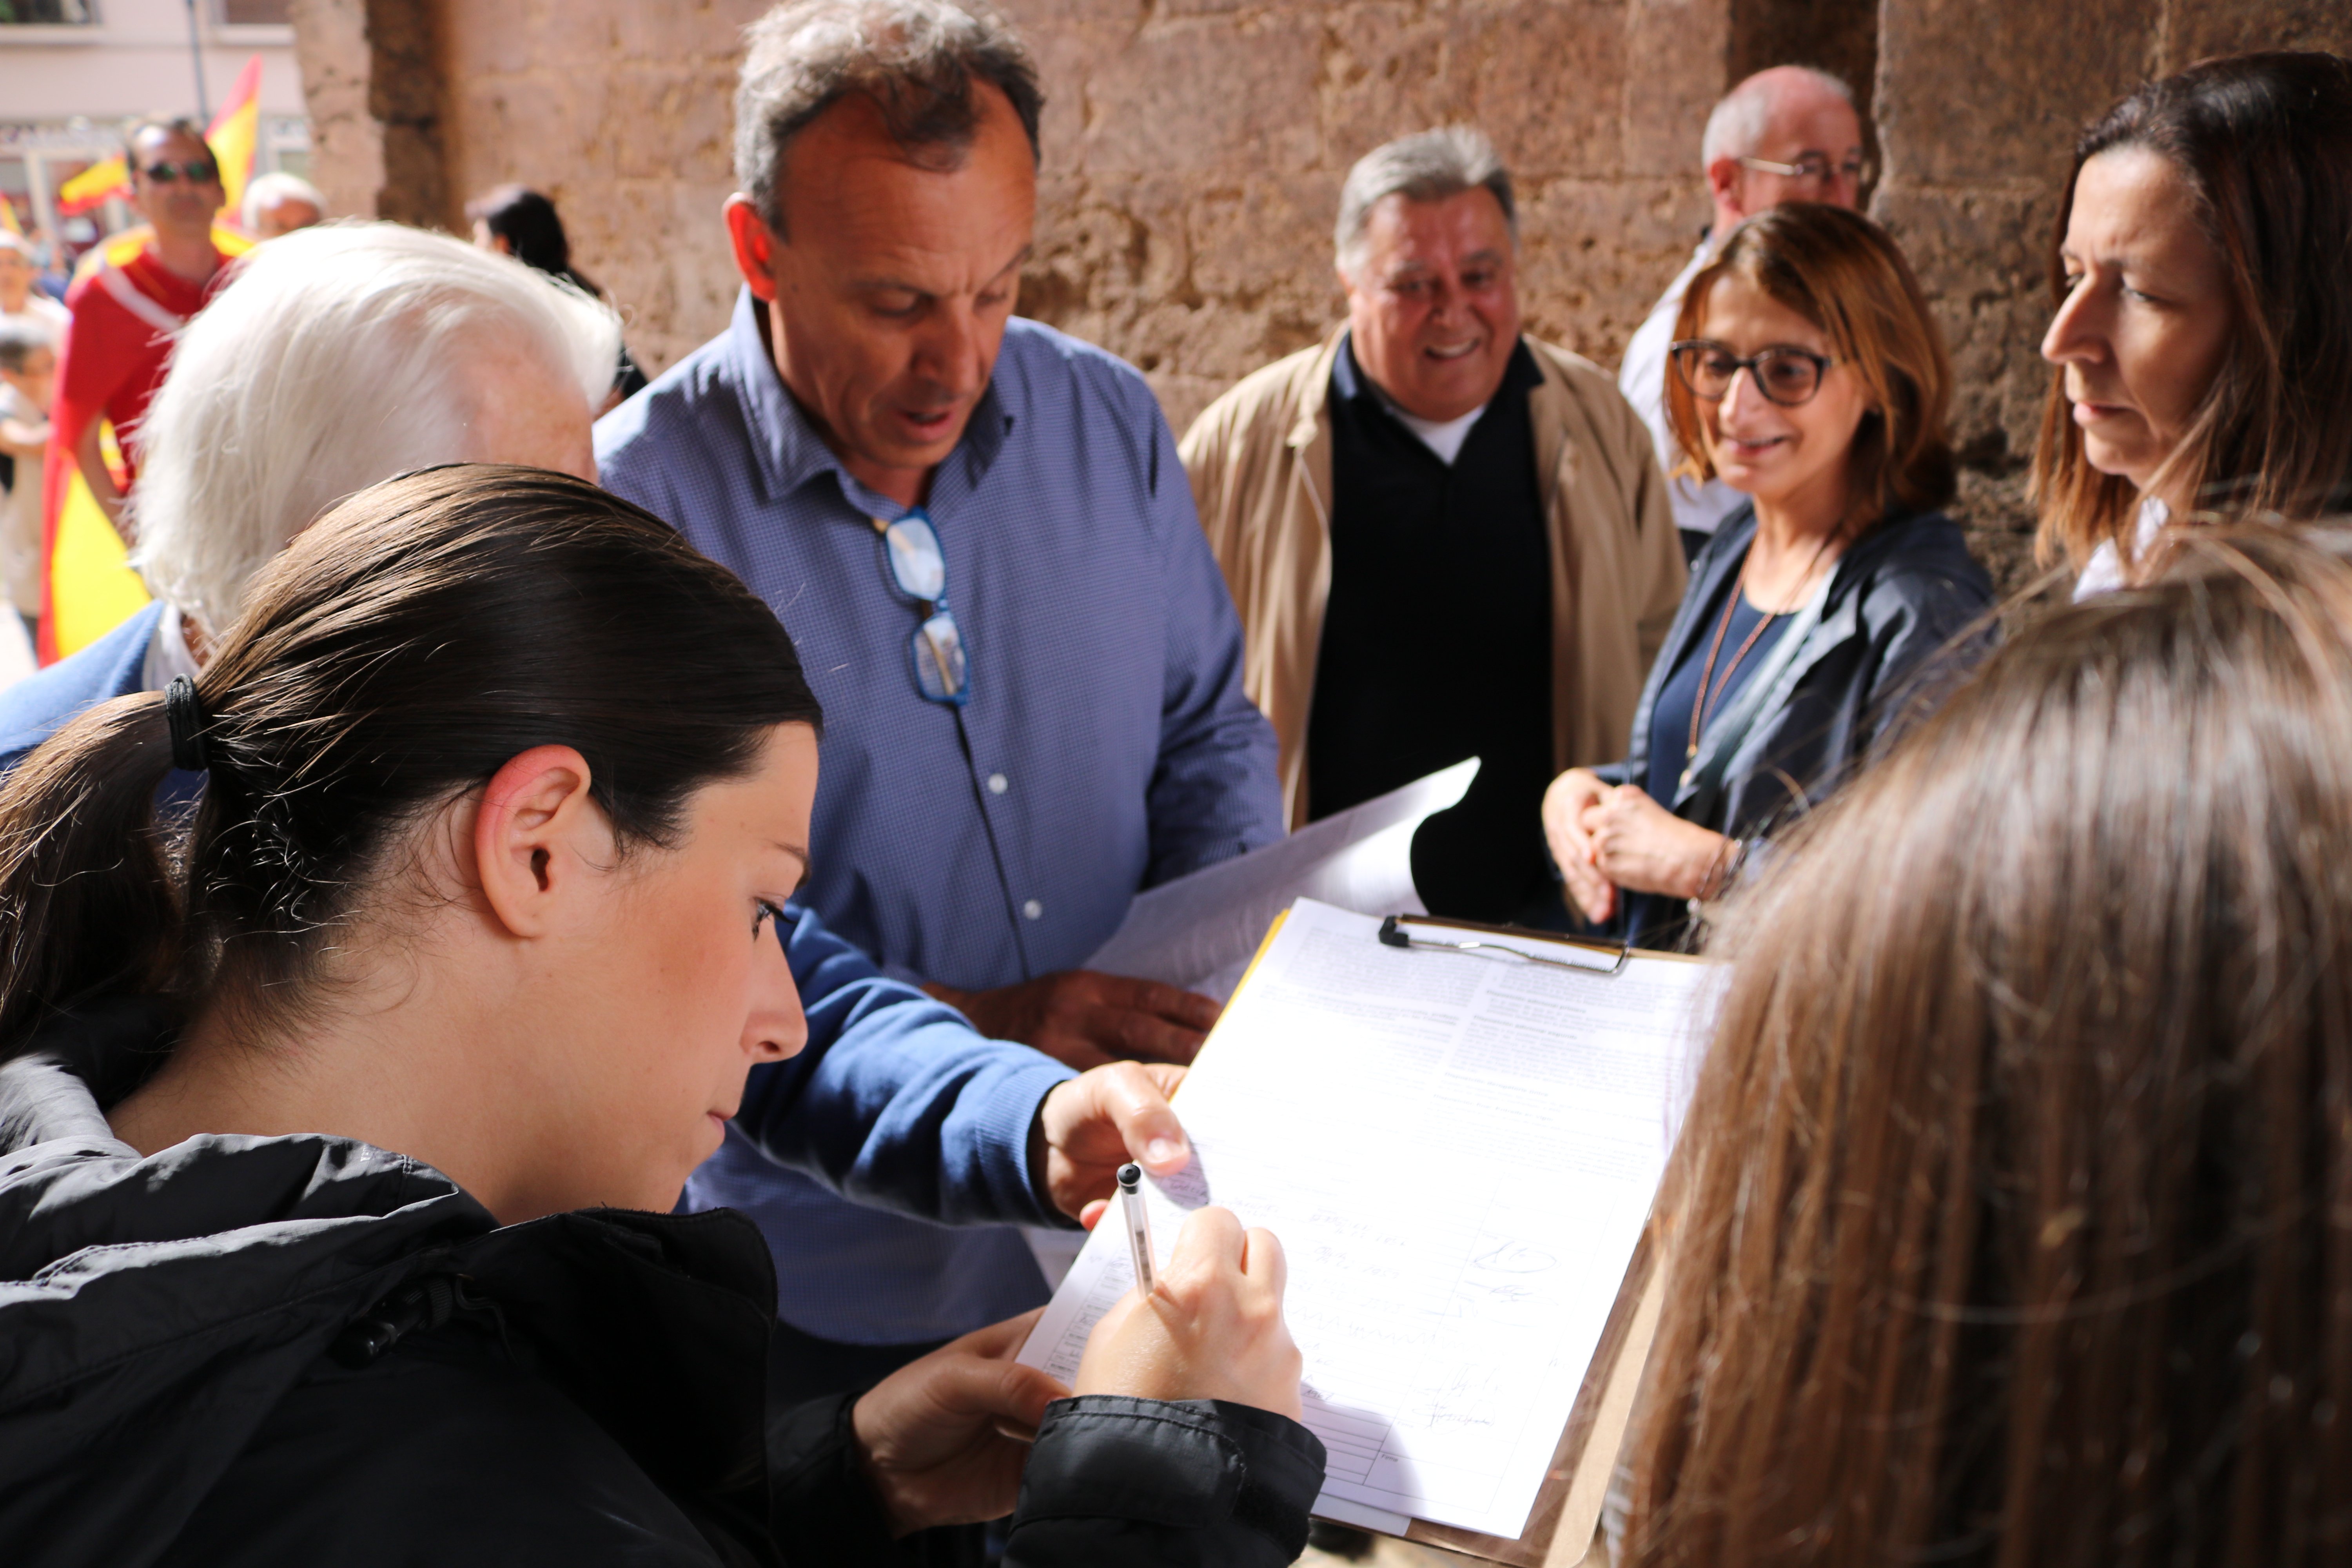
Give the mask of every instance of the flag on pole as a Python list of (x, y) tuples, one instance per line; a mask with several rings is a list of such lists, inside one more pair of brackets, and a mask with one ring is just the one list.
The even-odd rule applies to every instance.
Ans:
[(13, 202), (4, 195), (0, 195), (0, 231), (20, 237), (24, 237), (24, 231), (16, 212)]
[(232, 223), (238, 221), (246, 188), (253, 174), (258, 150), (258, 101), (263, 65), (262, 57), (257, 54), (247, 60), (222, 110), (209, 127), (205, 137), (218, 163), (226, 199), (225, 207)]

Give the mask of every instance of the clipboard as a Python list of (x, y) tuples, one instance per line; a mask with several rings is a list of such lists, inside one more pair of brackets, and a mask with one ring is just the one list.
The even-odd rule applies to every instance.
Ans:
[[(1328, 1502), (1327, 1517), (1432, 1547), (1524, 1568), (1569, 1568), (1585, 1561), (1594, 1538), (1644, 1368), (1663, 1299), (1663, 1255), (1652, 1216), (1621, 1208), (1620, 1240), (1612, 1245), (1612, 1259), (1626, 1259), (1622, 1275), (1613, 1280), (1588, 1269), (1579, 1315), (1558, 1320), (1567, 1355), (1555, 1361), (1555, 1380), (1545, 1419), (1562, 1421), (1538, 1483), (1528, 1468), (1537, 1431), (1520, 1427), (1518, 1486), (1536, 1486), (1524, 1517), (1513, 1503), (1510, 1517), (1525, 1519), (1519, 1535), (1508, 1539), (1459, 1524), (1440, 1523), (1376, 1504), (1360, 1470)], [(1433, 966), (1489, 963), (1578, 972), (1565, 987), (1600, 986), (1621, 999), (1602, 1005), (1603, 1015), (1646, 1016), (1660, 972), (1634, 964), (1635, 956), (1705, 967), (1700, 961), (1672, 954), (1632, 954), (1623, 946), (1551, 932), (1404, 915), (1379, 922), (1318, 908), (1312, 931), (1333, 932), (1333, 920), (1356, 920), (1357, 940), (1391, 950), (1391, 964), (1409, 950)], [(1108, 1260), (1098, 1264), (1093, 1285), (1076, 1279), (1061, 1293), (1022, 1354), (1023, 1361), (1042, 1365), (1063, 1347), (1081, 1343), (1088, 1310), (1099, 1311), (1124, 1291), (1124, 1262), (1112, 1273)], [(1307, 952), (1325, 952), (1333, 956), (1315, 962), (1341, 965), (1326, 974), (1352, 973), (1328, 934), (1282, 942), (1286, 957), (1280, 985), (1297, 986)], [(1268, 983), (1261, 971), (1291, 921), (1287, 910), (1273, 921), (1244, 972), (1236, 1000)], [(1253, 1123), (1232, 1121), (1244, 1080), (1228, 1068), (1212, 1099), (1223, 1111), (1224, 1137)], [(1290, 1036), (1267, 1037), (1263, 1016), (1247, 1032), (1228, 1041), (1230, 1049), (1248, 1050)], [(1568, 994), (1560, 984), (1528, 990), (1528, 982), (1505, 981), (1506, 995)], [(1335, 1003), (1342, 1016), (1363, 1003), (1350, 991)], [(1564, 1020), (1546, 1026), (1556, 1038), (1574, 1038), (1556, 1031), (1586, 1026)], [(1669, 992), (1690, 995), (1693, 980), (1674, 979)], [(1545, 1333), (1539, 1319), (1509, 1331)], [(1651, 984), (1638, 985), (1625, 976), (1642, 972), (1652, 975)], [(1497, 982), (1480, 981), (1476, 993), (1487, 995)], [(1332, 1484), (1339, 1485), (1344, 1472), (1335, 1468)], [(1570, 1087), (1558, 1087), (1552, 1093), (1575, 1093)], [(1189, 1082), (1177, 1092), (1191, 1099)], [(1486, 1071), (1473, 1062), (1466, 1071)]]

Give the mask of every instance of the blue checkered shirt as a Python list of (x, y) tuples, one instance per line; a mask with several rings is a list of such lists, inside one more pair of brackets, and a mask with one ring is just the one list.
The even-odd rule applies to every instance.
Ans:
[[(596, 451), (604, 484), (668, 521), (763, 596), (788, 626), (825, 714), (806, 903), (895, 974), (984, 990), (1079, 965), (1119, 924), (1134, 892), (1276, 839), (1283, 831), (1273, 731), (1243, 693), (1241, 627), (1203, 535), (1165, 419), (1140, 375), (1118, 359), (1027, 320), (1010, 322), (988, 389), (926, 500), (948, 563), (947, 595), (967, 646), (971, 700), (960, 710), (923, 699), (908, 650), (920, 612), (891, 582), (874, 522), (905, 511), (847, 474), (781, 384), (748, 290), (728, 330), (597, 424)], [(902, 1343), (956, 1335), (1043, 1301), (1043, 1280), (1016, 1231), (948, 1227), (850, 1205), (733, 1136), (688, 1184), (689, 1207), (740, 1207), (760, 1222), (778, 1261), (780, 1315), (804, 1331), (845, 1342)]]

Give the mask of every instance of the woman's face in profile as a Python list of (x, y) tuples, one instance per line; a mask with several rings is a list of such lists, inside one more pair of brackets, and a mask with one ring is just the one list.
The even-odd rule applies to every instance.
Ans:
[(636, 846), (622, 858), (551, 949), (548, 994), (560, 999), (526, 1069), (543, 1114), (532, 1120), (563, 1146), (545, 1152), (550, 1188), (528, 1207), (537, 1212), (603, 1205), (667, 1211), (693, 1169), (719, 1149), (753, 1066), (795, 1054), (806, 1040), (806, 1024), (772, 914), (795, 892), (806, 874), (806, 847), (817, 772), (817, 742), (808, 725), (786, 724), (772, 731), (751, 773), (707, 785), (687, 802), (680, 837), (669, 847)]
[[(2091, 467), (2149, 492), (2162, 465), (2172, 456), (2221, 367), (2233, 317), (2223, 260), (2198, 221), (2195, 192), (2172, 161), (2144, 148), (2126, 146), (2095, 154), (2080, 168), (2061, 255), (2070, 286), (2041, 347), (2043, 357), (2062, 368), (2064, 392)], [(2177, 507), (2187, 498), (2163, 496)]]
[[(1867, 389), (1850, 365), (1840, 363), (1822, 370), (1811, 396), (1794, 404), (1775, 401), (1759, 391), (1753, 368), (1738, 373), (1720, 399), (1696, 402), (1703, 437), (1717, 475), (1727, 484), (1769, 506), (1802, 505), (1811, 498), (1832, 514), (1843, 512), (1848, 453), (1868, 405)], [(1698, 336), (1722, 345), (1737, 357), (1752, 357), (1769, 349), (1792, 349), (1833, 361), (1836, 357), (1829, 334), (1801, 313), (1770, 297), (1745, 277), (1734, 271), (1719, 278), (1708, 291), (1698, 322)]]

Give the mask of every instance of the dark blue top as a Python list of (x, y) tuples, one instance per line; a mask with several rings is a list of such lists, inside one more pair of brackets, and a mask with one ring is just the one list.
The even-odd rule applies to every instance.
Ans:
[(1311, 817), (1327, 816), (1475, 754), (1483, 764), (1465, 800), (1425, 822), (1413, 839), (1415, 885), (1433, 913), (1508, 921), (1550, 888), (1539, 820), (1552, 769), (1550, 544), (1538, 476), (1528, 397), (1542, 375), (1524, 342), (1514, 348), (1499, 390), (1475, 420), (1450, 465), (1402, 424), (1353, 357), (1351, 338), (1335, 357), (1327, 405), (1334, 437), (1330, 586), (1309, 713), (1307, 772)]
[[(1717, 594), (1707, 613), (1706, 636), (1689, 645), (1660, 689), (1653, 710), (1646, 789), (1653, 798), (1673, 806), (1687, 759), (1693, 713), (1700, 682), (1724, 613), (1724, 596)], [(1735, 707), (1738, 697), (1757, 668), (1762, 666), (1790, 623), (1787, 615), (1775, 616), (1736, 665), (1731, 661), (1767, 615), (1748, 601), (1735, 577), (1727, 585), (1733, 603), (1730, 621), (1717, 655), (1702, 736)]]

